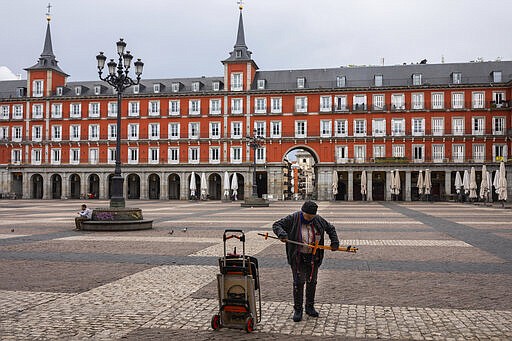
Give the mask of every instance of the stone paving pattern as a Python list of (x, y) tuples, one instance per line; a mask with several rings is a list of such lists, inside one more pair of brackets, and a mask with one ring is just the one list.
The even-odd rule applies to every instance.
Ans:
[[(240, 208), (240, 203), (194, 202), (127, 201), (129, 206), (142, 208), (144, 216), (155, 221), (153, 230), (116, 233), (72, 231), (74, 215), (81, 201), (61, 201), (1, 200), (0, 208), (0, 340), (84, 340), (168, 340), (182, 338), (190, 340), (346, 340), (377, 339), (408, 340), (512, 340), (512, 218), (511, 210), (466, 204), (444, 203), (358, 203), (320, 202), (319, 214), (334, 223), (343, 242), (360, 247), (357, 254), (327, 252), (319, 276), (316, 306), (320, 313), (318, 319), (306, 317), (299, 324), (292, 321), (291, 272), (286, 262), (283, 244), (275, 240), (265, 240), (256, 233), (271, 232), (272, 222), (301, 207), (301, 202), (273, 202), (269, 208)], [(223, 254), (222, 235), (225, 228), (242, 228), (247, 234), (247, 254), (257, 257), (259, 262), (262, 303), (262, 319), (252, 334), (225, 328), (214, 332), (210, 327), (210, 319), (218, 310), (217, 284), (218, 258)], [(227, 249), (241, 251), (241, 245), (230, 239)], [(109, 202), (89, 200), (88, 204), (93, 207), (107, 206)]]

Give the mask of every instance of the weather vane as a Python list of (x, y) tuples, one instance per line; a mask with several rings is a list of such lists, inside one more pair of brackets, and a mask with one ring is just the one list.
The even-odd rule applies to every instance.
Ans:
[(242, 10), (243, 8), (243, 0), (237, 0), (237, 4), (239, 5), (239, 9)]
[(47, 15), (47, 21), (49, 22), (51, 19), (50, 10), (51, 12), (51, 3), (48, 3), (46, 17)]

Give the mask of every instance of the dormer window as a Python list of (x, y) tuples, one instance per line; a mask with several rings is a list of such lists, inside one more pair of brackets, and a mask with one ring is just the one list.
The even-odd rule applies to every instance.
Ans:
[(60, 86), (56, 88), (56, 95), (58, 96), (62, 96), (63, 92), (63, 87)]
[(153, 92), (156, 93), (160, 93), (160, 84), (158, 83), (154, 84), (153, 85)]
[(180, 88), (180, 87), (179, 83), (172, 83), (171, 88), (172, 92), (177, 93), (175, 92), (179, 92)]
[(26, 94), (26, 88), (22, 87), (20, 87), (16, 89), (16, 93), (17, 97), (24, 97)]
[(453, 72), (452, 75), (452, 84), (461, 84), (462, 82), (462, 74), (459, 72)]
[(33, 91), (32, 96), (35, 97), (42, 97), (43, 95), (43, 80), (34, 80), (33, 83)]
[(213, 91), (219, 91), (220, 89), (220, 83), (219, 81), (216, 81), (212, 82), (212, 87)]
[(192, 91), (194, 92), (198, 92), (200, 89), (200, 83), (198, 82), (193, 82), (192, 85)]
[(75, 89), (75, 95), (77, 96), (81, 95), (81, 86), (76, 86)]
[(236, 50), (236, 58), (242, 58), (242, 51), (240, 50)]
[(492, 78), (494, 83), (498, 83), (502, 82), (502, 72), (500, 71), (493, 71), (492, 74)]
[(261, 79), (257, 81), (257, 89), (265, 89), (266, 81), (265, 79)]
[(139, 94), (140, 90), (140, 85), (136, 84), (138, 85), (134, 85), (133, 88), (133, 93), (135, 94)]
[(337, 76), (336, 81), (336, 86), (339, 87), (345, 87), (346, 85), (346, 76)]
[(100, 85), (96, 85), (95, 87), (94, 85), (94, 94), (96, 95), (100, 95), (101, 93), (101, 87)]
[(412, 77), (413, 85), (418, 86), (422, 85), (422, 74), (420, 73), (416, 74), (413, 74)]
[(301, 89), (305, 87), (305, 79), (304, 77), (300, 77), (298, 78), (297, 79), (297, 88)]
[(383, 85), (383, 76), (381, 75), (375, 75), (374, 78), (374, 86), (379, 87)]

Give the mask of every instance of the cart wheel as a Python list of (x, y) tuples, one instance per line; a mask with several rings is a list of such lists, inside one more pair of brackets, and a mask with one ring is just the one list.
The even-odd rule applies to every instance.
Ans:
[(212, 329), (217, 330), (219, 330), (221, 327), (220, 315), (217, 314), (213, 316), (211, 320), (211, 325)]
[(250, 332), (254, 331), (254, 319), (251, 317), (247, 317), (245, 321), (245, 331), (248, 333), (252, 333)]

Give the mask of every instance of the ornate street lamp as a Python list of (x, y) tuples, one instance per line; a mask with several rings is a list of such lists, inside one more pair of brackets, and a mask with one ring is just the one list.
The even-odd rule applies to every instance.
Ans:
[(110, 207), (125, 207), (125, 201), (123, 193), (123, 184), (124, 180), (121, 174), (121, 110), (122, 94), (124, 90), (133, 85), (139, 85), (144, 63), (139, 59), (134, 63), (135, 69), (135, 74), (137, 77), (135, 81), (128, 76), (129, 71), (133, 57), (128, 50), (125, 53), (126, 44), (122, 38), (117, 43), (117, 53), (119, 57), (117, 64), (112, 58), (107, 64), (109, 74), (105, 77), (101, 77), (107, 58), (102, 52), (96, 56), (99, 78), (114, 87), (117, 92), (117, 120), (116, 143), (116, 152), (115, 171), (112, 180), (112, 190), (110, 203)]
[(257, 193), (257, 189), (256, 164), (256, 153), (257, 149), (261, 147), (265, 141), (263, 136), (256, 135), (257, 131), (255, 128), (253, 131), (253, 137), (248, 136), (247, 139), (249, 145), (253, 150), (253, 176), (252, 191), (252, 195), (253, 199), (258, 197)]

